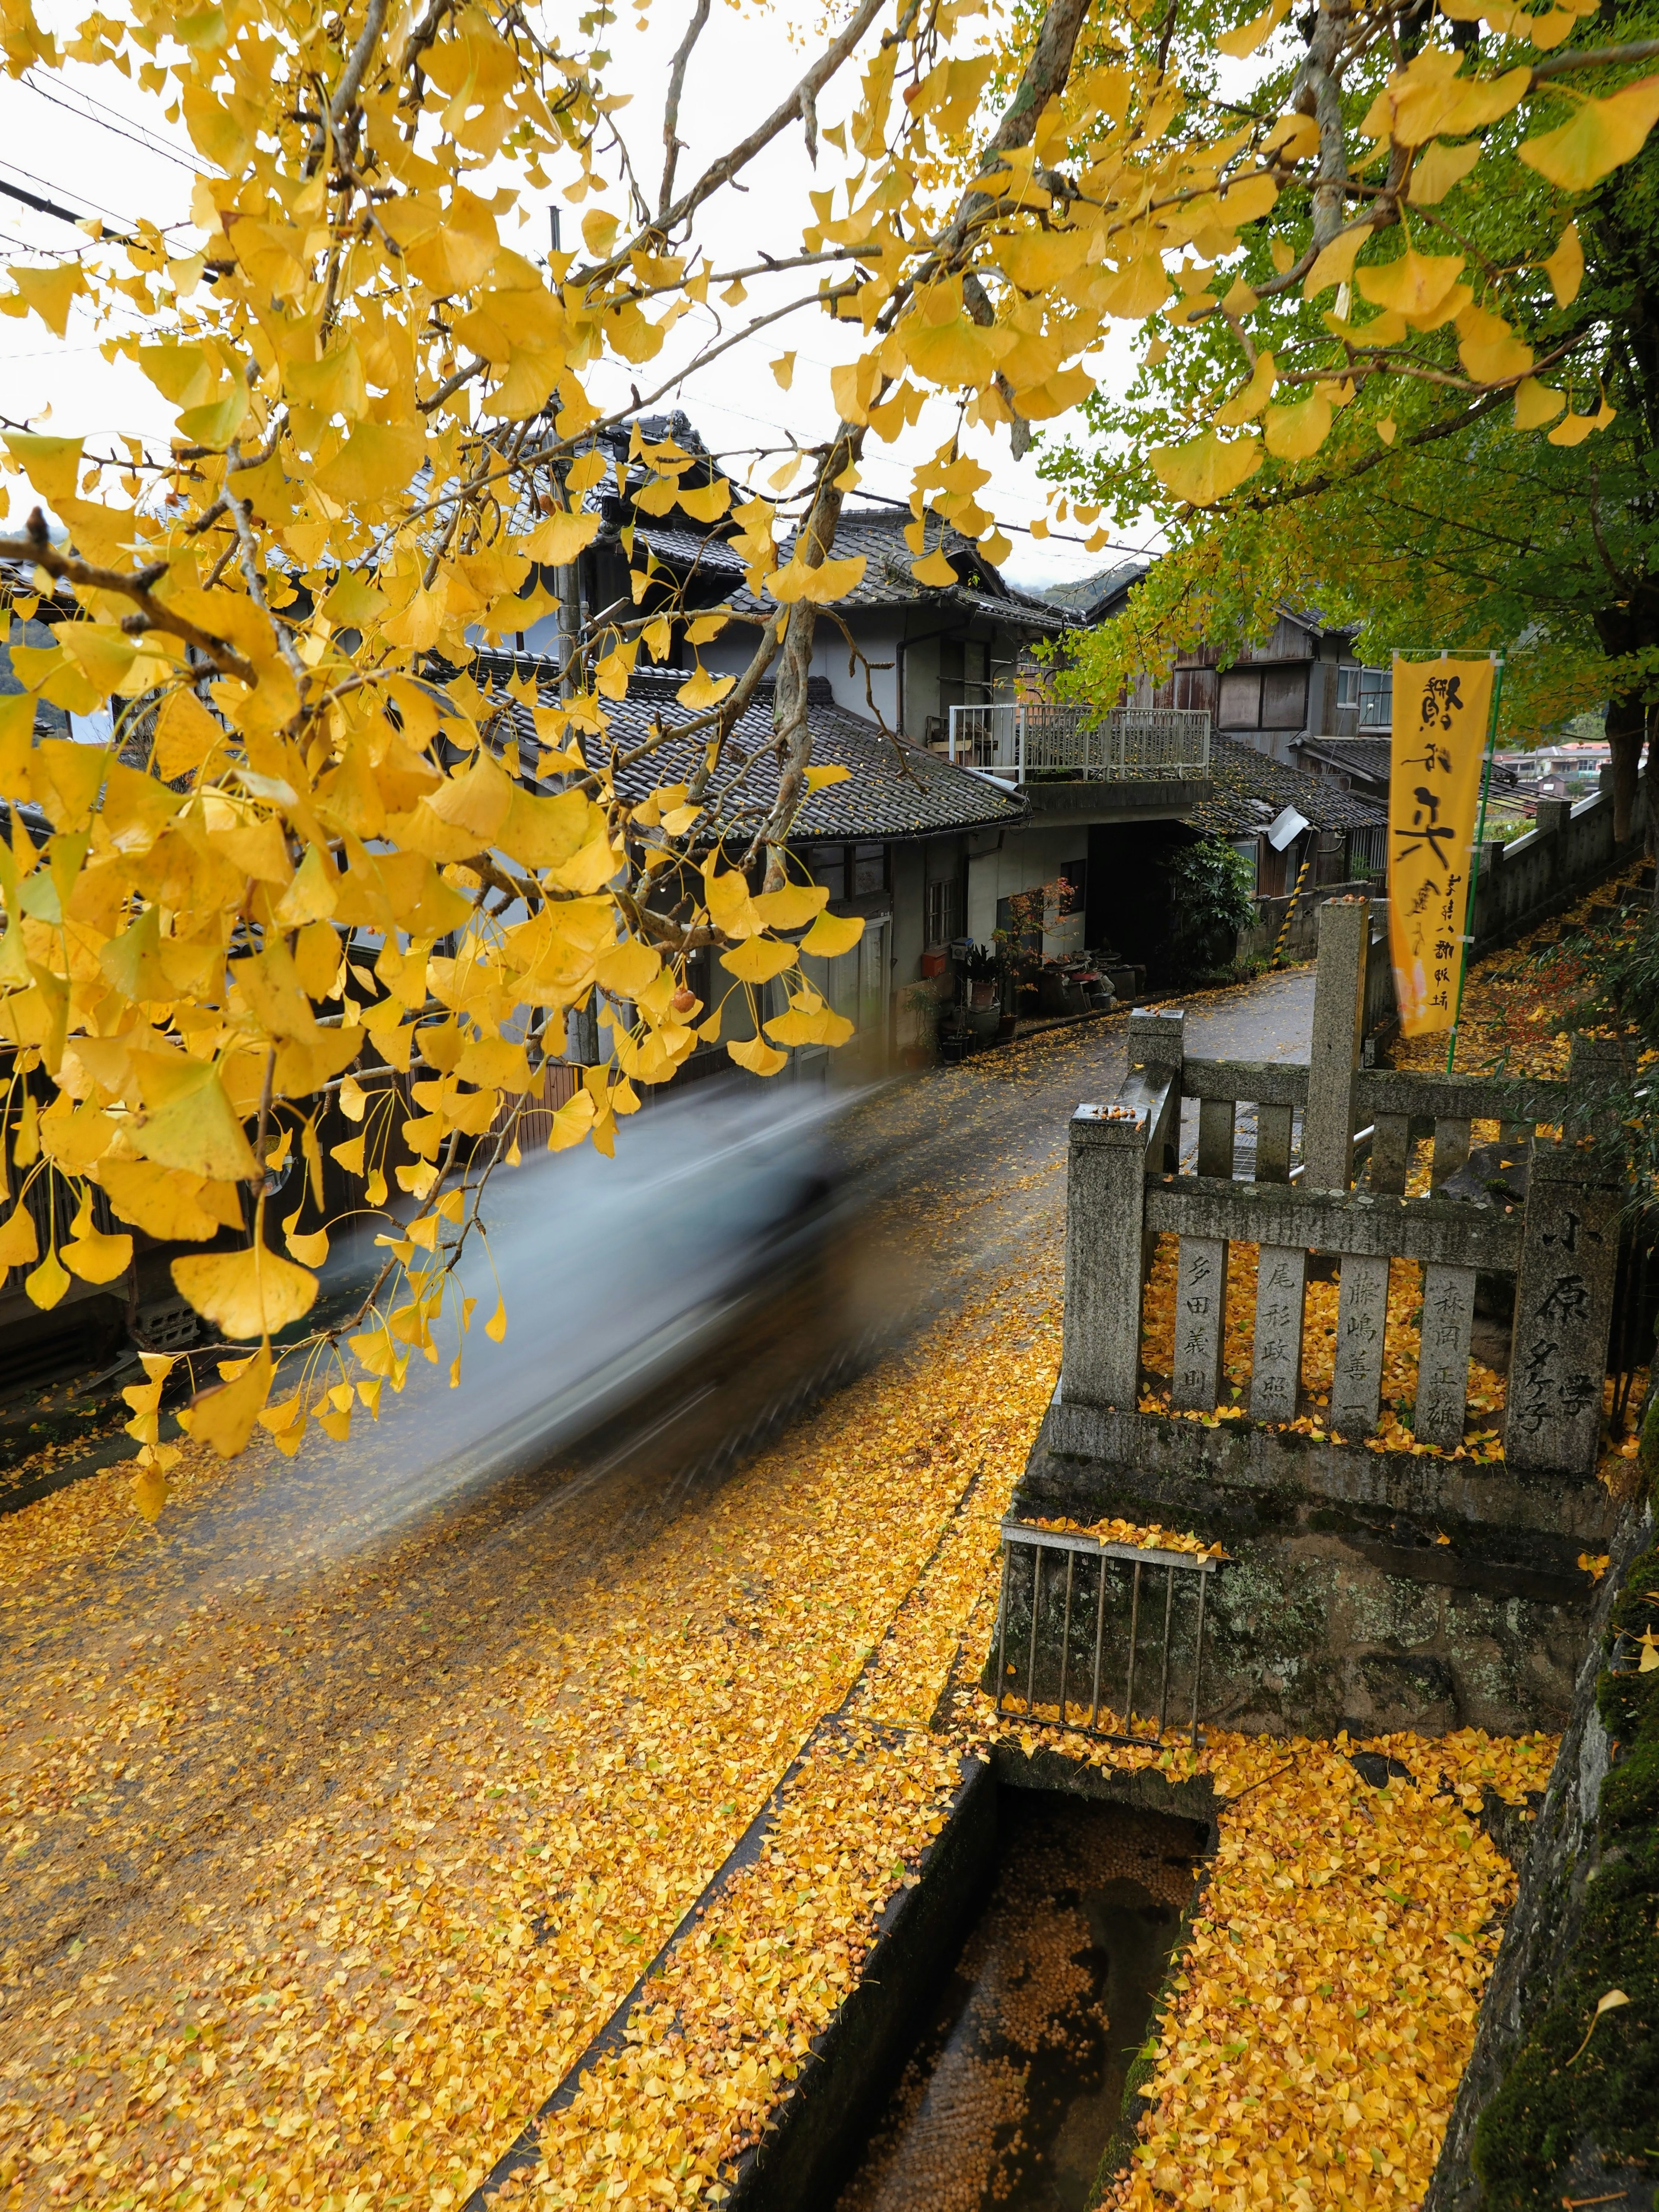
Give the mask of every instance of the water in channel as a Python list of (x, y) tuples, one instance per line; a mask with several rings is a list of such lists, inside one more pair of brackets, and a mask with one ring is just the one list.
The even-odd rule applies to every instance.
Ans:
[(838, 2202), (839, 2212), (1083, 2212), (1094, 2201), (1102, 2160), (1118, 2118), (1128, 2065), (1147, 2032), (1152, 2002), (1194, 1882), (1201, 1832), (1193, 1822), (1064, 1796), (1003, 1790), (999, 1808), (999, 1863), (994, 1887)]

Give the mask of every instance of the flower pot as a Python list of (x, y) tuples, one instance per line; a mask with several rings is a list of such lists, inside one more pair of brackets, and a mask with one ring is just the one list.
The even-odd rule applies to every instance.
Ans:
[(995, 1040), (1001, 1021), (1000, 1007), (994, 1002), (981, 1006), (977, 1004), (969, 1012), (968, 1028), (976, 1044), (988, 1045)]
[(969, 1006), (976, 1010), (992, 1006), (996, 1003), (997, 991), (994, 977), (972, 981), (969, 987)]

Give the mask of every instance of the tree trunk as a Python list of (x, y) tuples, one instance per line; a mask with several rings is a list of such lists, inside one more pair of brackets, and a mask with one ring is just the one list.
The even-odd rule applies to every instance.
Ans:
[[(1645, 844), (1648, 855), (1659, 862), (1659, 704), (1646, 708), (1648, 742), (1644, 781), (1646, 804)], [(1654, 910), (1659, 913), (1659, 866), (1656, 866), (1652, 900)]]
[[(1621, 844), (1630, 837), (1649, 710), (1639, 696), (1629, 692), (1613, 696), (1608, 704), (1606, 728), (1610, 748), (1613, 778), (1615, 840)], [(1654, 772), (1650, 760), (1650, 775)]]

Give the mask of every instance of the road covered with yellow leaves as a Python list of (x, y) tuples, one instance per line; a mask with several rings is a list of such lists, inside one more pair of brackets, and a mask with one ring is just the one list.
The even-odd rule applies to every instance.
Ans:
[[(374, 1510), (375, 1433), (334, 1456), (179, 1466), (175, 1504), (152, 1532), (118, 1467), (0, 1521), (7, 1638), (0, 1665), (0, 2201), (9, 2206), (459, 2206), (548, 2100), (775, 1794), (769, 1840), (677, 1942), (615, 2049), (548, 2124), (510, 2195), (548, 2205), (709, 2203), (857, 1974), (878, 1914), (935, 1834), (965, 1758), (994, 1731), (968, 1680), (990, 1635), (998, 1529), (1057, 1368), (1065, 1121), (1075, 1103), (1111, 1094), (1123, 1066), (1115, 1021), (941, 1072), (859, 1109), (847, 1146), (884, 1207), (870, 1224), (872, 1264), (923, 1285), (935, 1316), (723, 1483), (672, 1493), (662, 1466), (544, 1469), (471, 1487), (389, 1528)], [(1373, 1792), (1337, 1747), (1218, 1738), (1200, 1756), (1233, 1804), (1160, 2054), (1154, 2113), (1125, 2203), (1233, 2205), (1262, 2160), (1285, 2172), (1279, 2202), (1413, 2203), (1427, 2177), (1512, 1882), (1473, 1814), (1483, 1783), (1511, 1799), (1543, 1782), (1552, 1747), (1468, 1739), (1387, 1747), (1414, 1778)], [(1194, 1008), (1195, 1049), (1262, 1057), (1303, 1051), (1312, 978), (1297, 974)], [(1035, 1744), (1045, 1732), (1015, 1716), (1001, 1730)]]

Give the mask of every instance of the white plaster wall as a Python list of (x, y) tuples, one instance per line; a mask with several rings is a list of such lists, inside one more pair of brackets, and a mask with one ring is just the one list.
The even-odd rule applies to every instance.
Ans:
[[(857, 615), (847, 624), (864, 659), (854, 659), (849, 671), (848, 641), (836, 622), (821, 614), (815, 633), (811, 674), (829, 679), (837, 706), (866, 720), (878, 719), (890, 731), (897, 728), (897, 647), (902, 631), (902, 617), (873, 613)], [(877, 715), (871, 715), (872, 700)]]
[[(1000, 851), (969, 858), (967, 905), (967, 933), (977, 942), (988, 944), (996, 926), (996, 902), (1053, 880), (1067, 861), (1087, 857), (1088, 831), (1086, 826), (1027, 830), (1008, 834)], [(1083, 915), (1067, 916), (1056, 931), (1045, 936), (1045, 951), (1053, 953), (1082, 947)]]

